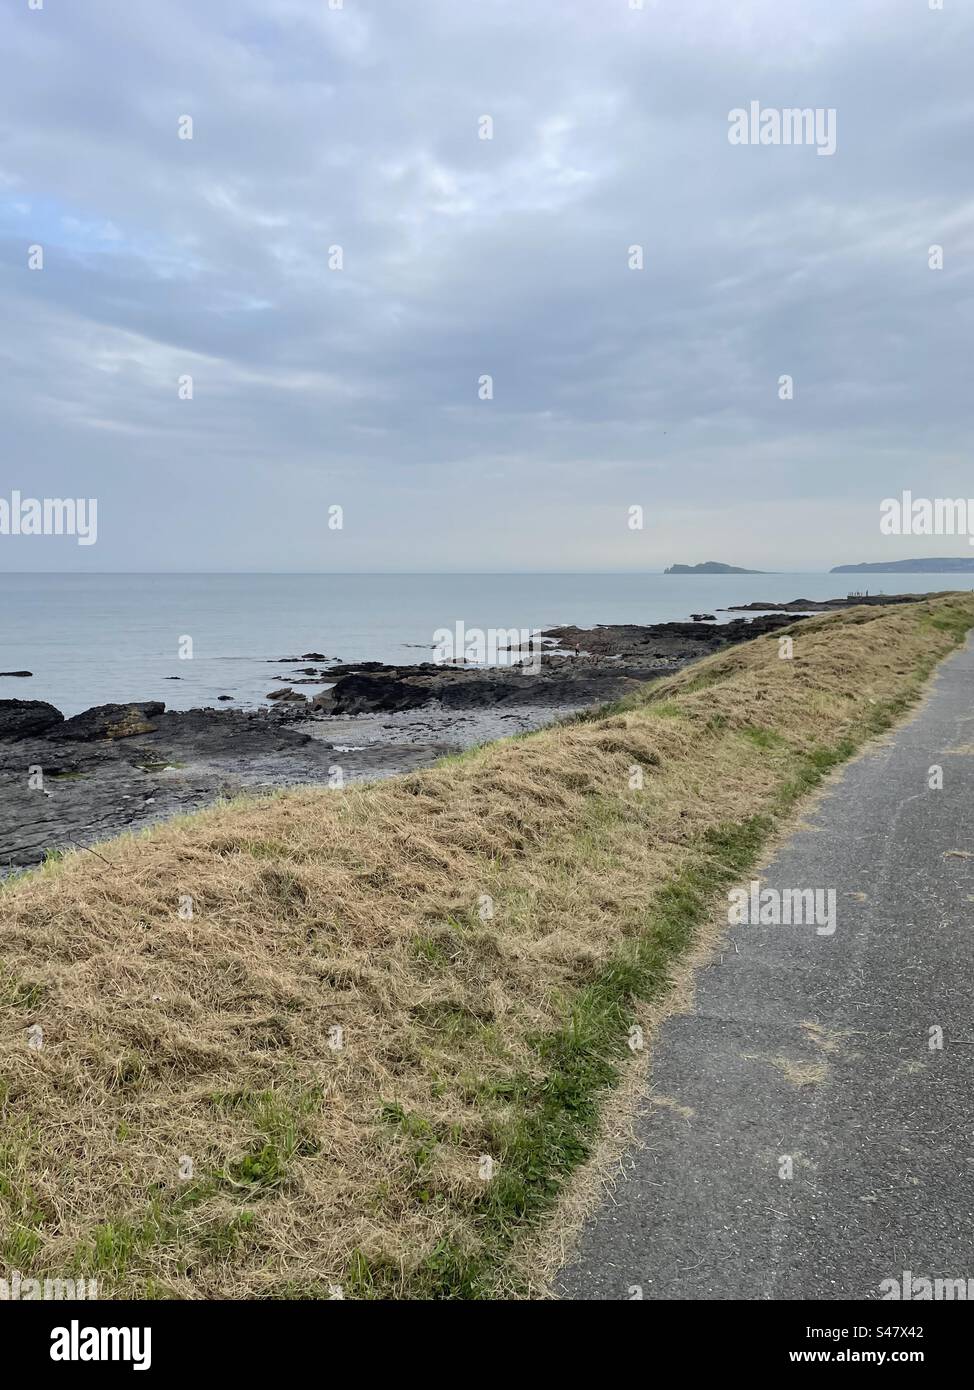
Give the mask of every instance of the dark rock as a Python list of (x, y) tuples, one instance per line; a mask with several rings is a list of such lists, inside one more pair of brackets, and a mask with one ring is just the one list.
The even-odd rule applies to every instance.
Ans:
[(360, 663), (339, 664), (331, 667), (327, 674), (329, 680), (342, 676), (363, 673), (382, 673), (386, 674), (403, 672), (412, 673), (443, 669), (431, 663), (427, 663), (414, 666), (397, 666), (377, 661), (364, 661)]
[[(275, 659), (271, 659), (271, 664), (296, 664), (299, 660), (308, 661), (312, 660), (317, 661), (322, 661), (335, 662), (341, 659), (334, 657), (328, 657), (321, 653), (307, 653), (299, 656)], [(380, 666), (383, 663), (375, 663)]]
[(300, 692), (295, 692), (290, 686), (276, 691), (268, 692), (265, 698), (272, 701), (291, 702), (303, 702), (308, 698)]
[(313, 702), (314, 708), (336, 714), (353, 714), (380, 711), (400, 711), (420, 707), (432, 699), (432, 690), (427, 686), (414, 684), (387, 676), (371, 674), (352, 674), (342, 678), (329, 690), (316, 697)]
[(165, 706), (162, 702), (150, 701), (127, 704), (109, 704), (92, 708), (62, 722), (50, 737), (87, 741), (96, 740), (112, 740), (156, 732), (150, 720), (164, 713)]
[(220, 701), (231, 701), (235, 698), (228, 694), (222, 694), (216, 698)]
[(51, 704), (40, 701), (12, 700), (0, 700), (0, 739), (22, 739), (41, 735), (63, 722), (65, 716)]
[(374, 661), (334, 666), (325, 674), (336, 683), (313, 700), (309, 712), (342, 715), (408, 711), (436, 701), (447, 710), (484, 709), (498, 705), (578, 707), (616, 699), (641, 682), (672, 673), (688, 661), (720, 650), (731, 644), (759, 637), (793, 623), (790, 615), (774, 613), (718, 625), (713, 615), (698, 615), (699, 622), (608, 625), (587, 629), (567, 627), (546, 630), (541, 636), (548, 648), (536, 663), (493, 666), (430, 663), (396, 666)]
[[(220, 797), (273, 786), (325, 784), (335, 755), (328, 743), (286, 726), (306, 708), (294, 706), (257, 712), (208, 709), (165, 713), (153, 718), (154, 732), (123, 739), (56, 741), (42, 735), (0, 742), (0, 878), (9, 871), (40, 862), (49, 848), (97, 843), (127, 828), (198, 808)], [(402, 767), (432, 762), (433, 752), (405, 750)], [(35, 763), (44, 771), (44, 789), (31, 788), (26, 770)], [(387, 748), (354, 755), (362, 766), (389, 757)]]
[(557, 642), (564, 648), (574, 648), (597, 658), (616, 657), (624, 664), (628, 658), (645, 656), (648, 647), (654, 654), (682, 660), (715, 652), (731, 643), (750, 640), (794, 621), (783, 613), (770, 613), (749, 621), (737, 619), (722, 625), (712, 625), (708, 615), (702, 615), (703, 620), (690, 622), (666, 622), (642, 626), (633, 624), (603, 625), (588, 629), (569, 627), (547, 629), (542, 635)]
[(653, 663), (643, 651), (641, 663), (623, 666), (613, 662), (551, 660), (534, 671), (517, 667), (456, 667), (430, 664), (384, 668), (381, 673), (359, 672), (340, 678), (332, 688), (314, 699), (311, 710), (340, 715), (409, 711), (436, 700), (445, 710), (486, 709), (504, 703), (521, 706), (579, 706), (616, 698), (643, 680), (674, 672), (677, 666)]
[(744, 611), (799, 614), (844, 609), (857, 606), (877, 606), (915, 603), (930, 597), (927, 593), (884, 595), (853, 595), (848, 597), (822, 600), (797, 599), (786, 603), (762, 602), (751, 602), (746, 604), (729, 606), (726, 611)]

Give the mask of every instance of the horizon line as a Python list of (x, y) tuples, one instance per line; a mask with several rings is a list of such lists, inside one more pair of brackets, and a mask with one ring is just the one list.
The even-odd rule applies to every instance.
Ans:
[[(432, 570), (365, 570), (343, 571), (321, 570), (101, 570), (0, 570), (0, 576), (32, 577), (45, 576), (100, 577), (145, 575), (166, 576), (193, 576), (338, 577), (396, 576), (400, 577), (419, 576), (433, 577), (454, 575), (498, 576), (502, 575), (521, 576), (600, 575), (616, 577), (664, 577), (666, 570), (578, 570), (563, 569), (541, 570), (480, 570), (458, 569)], [(677, 574), (669, 577), (740, 578), (749, 576), (768, 577), (779, 575), (810, 576), (831, 574), (831, 570), (772, 570), (717, 572), (697, 575)]]

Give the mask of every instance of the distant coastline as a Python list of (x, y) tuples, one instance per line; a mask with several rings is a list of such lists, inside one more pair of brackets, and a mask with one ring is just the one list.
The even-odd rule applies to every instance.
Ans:
[(929, 574), (974, 573), (974, 556), (964, 557), (937, 557), (896, 561), (868, 562), (835, 566), (829, 572), (834, 574), (843, 573), (908, 573)]

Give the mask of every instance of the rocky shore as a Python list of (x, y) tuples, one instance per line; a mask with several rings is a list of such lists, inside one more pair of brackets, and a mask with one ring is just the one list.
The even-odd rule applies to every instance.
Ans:
[[(52, 852), (92, 845), (115, 834), (206, 805), (222, 797), (303, 784), (342, 785), (428, 766), (446, 753), (540, 726), (579, 710), (619, 698), (647, 680), (675, 672), (697, 658), (792, 623), (796, 614), (791, 604), (784, 611), (718, 624), (708, 621), (550, 629), (543, 634), (543, 654), (533, 668), (422, 664), (402, 666), (372, 662), (322, 667), (304, 663), (330, 660), (316, 652), (297, 658), (274, 658), (273, 665), (294, 667), (280, 684), (269, 683), (266, 707), (253, 711), (208, 708), (168, 713), (161, 701), (99, 706), (67, 719), (50, 704), (33, 700), (0, 700), (0, 876), (36, 865)], [(801, 611), (844, 605), (840, 602), (803, 606)], [(321, 693), (307, 696), (301, 686), (316, 686)]]
[(733, 605), (722, 611), (735, 612), (751, 612), (805, 614), (843, 609), (854, 606), (895, 605), (938, 597), (937, 593), (891, 595), (879, 594), (857, 594), (846, 597), (821, 600), (798, 599), (783, 603), (752, 602), (741, 605)]

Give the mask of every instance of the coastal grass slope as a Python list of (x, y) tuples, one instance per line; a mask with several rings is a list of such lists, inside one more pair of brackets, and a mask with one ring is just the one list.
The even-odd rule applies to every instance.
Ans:
[(344, 791), (303, 791), (229, 804), (70, 856), (0, 889), (0, 1274), (98, 1278), (103, 1297), (330, 1297), (483, 1297), (513, 1288), (509, 1259), (520, 1238), (547, 1213), (598, 1133), (600, 1100), (632, 1058), (627, 1042), (635, 1004), (665, 992), (674, 964), (731, 885), (748, 873), (776, 825), (823, 775), (905, 712), (932, 669), (974, 626), (974, 596), (956, 594), (893, 609), (858, 608), (794, 623), (792, 659), (779, 657), (779, 633), (712, 656), (607, 710), (452, 758), (426, 772)]

